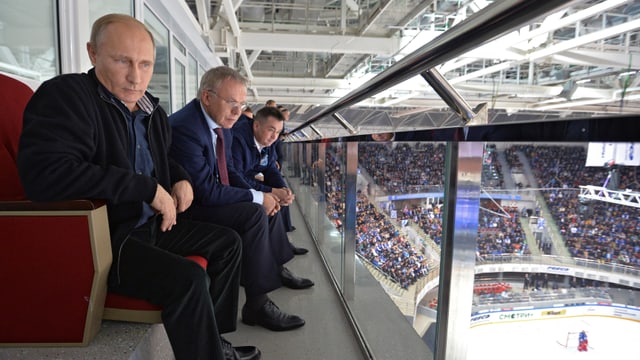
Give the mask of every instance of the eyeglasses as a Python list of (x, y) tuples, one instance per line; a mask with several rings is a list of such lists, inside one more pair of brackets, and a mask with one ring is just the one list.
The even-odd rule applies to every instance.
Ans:
[(242, 103), (235, 101), (231, 100), (227, 100), (219, 96), (216, 91), (211, 90), (207, 90), (207, 92), (212, 94), (219, 98), (229, 105), (233, 109), (239, 109), (240, 111), (244, 111), (247, 107), (247, 103)]

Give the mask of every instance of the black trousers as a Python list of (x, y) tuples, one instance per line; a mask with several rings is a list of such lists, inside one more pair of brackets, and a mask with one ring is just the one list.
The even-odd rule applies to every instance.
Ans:
[(283, 206), (280, 211), (281, 217), (283, 221), (284, 227), (286, 232), (292, 231), (293, 226), (292, 225), (290, 213), (289, 206)]
[[(234, 331), (236, 327), (238, 306), (240, 265), (242, 248), (239, 236), (232, 230), (224, 227), (182, 219), (168, 232), (159, 231), (159, 222), (154, 219), (133, 231), (115, 254), (111, 271), (118, 281), (109, 291), (132, 297), (141, 298), (163, 307), (162, 317), (176, 360), (207, 359), (224, 359), (219, 334)], [(199, 255), (209, 260), (206, 271), (193, 261), (186, 259), (185, 255)]]
[(264, 294), (283, 286), (279, 275), (281, 266), (293, 258), (293, 248), (289, 241), (281, 218), (279, 213), (269, 218), (260, 204), (245, 202), (215, 207), (205, 207), (193, 205), (183, 216), (200, 221), (204, 221), (231, 228), (239, 234), (242, 240), (243, 251), (242, 258), (242, 277), (241, 282), (248, 297)]

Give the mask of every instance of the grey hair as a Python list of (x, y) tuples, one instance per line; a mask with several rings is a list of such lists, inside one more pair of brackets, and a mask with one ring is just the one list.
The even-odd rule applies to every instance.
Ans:
[(211, 69), (206, 72), (201, 79), (200, 84), (198, 91), (198, 97), (201, 98), (203, 92), (210, 90), (217, 91), (222, 82), (229, 79), (242, 83), (246, 87), (248, 87), (248, 80), (236, 70), (226, 66), (219, 66)]
[(91, 32), (90, 37), (90, 43), (93, 48), (97, 50), (102, 39), (103, 34), (106, 28), (110, 25), (114, 23), (123, 23), (136, 24), (144, 28), (150, 37), (152, 44), (155, 50), (155, 41), (153, 35), (150, 31), (145, 25), (145, 24), (130, 15), (113, 13), (105, 15), (99, 18), (93, 23)]

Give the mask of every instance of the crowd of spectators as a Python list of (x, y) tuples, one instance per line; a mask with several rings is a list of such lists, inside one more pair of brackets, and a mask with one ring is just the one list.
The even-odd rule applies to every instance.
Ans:
[(492, 207), (488, 203), (489, 208), (482, 209), (480, 215), (479, 219), (477, 243), (477, 256), (481, 259), (487, 256), (492, 255), (498, 256), (503, 255), (526, 255), (530, 254), (524, 231), (519, 220), (520, 212), (517, 207), (507, 207), (499, 208), (496, 206)]
[[(373, 178), (378, 186), (382, 186), (391, 194), (401, 193), (408, 188), (416, 189), (416, 179), (425, 180), (425, 173), (436, 174), (439, 180), (430, 183), (441, 187), (444, 163), (444, 145), (435, 143), (421, 144), (412, 145), (407, 143), (398, 144), (394, 147), (390, 147), (386, 144), (360, 144), (360, 163)], [(480, 214), (480, 228), (478, 234), (478, 253), (482, 256), (486, 255), (517, 254), (529, 253), (522, 228), (518, 219), (519, 215), (517, 208), (513, 207), (508, 209), (508, 215)], [(440, 244), (442, 239), (442, 217), (440, 204), (406, 206), (397, 213), (399, 222), (413, 221), (435, 243)], [(497, 152), (494, 147), (488, 147), (483, 159), (483, 182), (491, 180), (493, 187), (503, 187), (504, 182), (501, 165), (497, 159)], [(409, 174), (404, 181), (398, 181), (405, 173)], [(492, 175), (489, 180), (486, 175)], [(429, 158), (435, 159), (432, 163)], [(428, 156), (425, 152), (432, 153)]]
[(342, 220), (344, 217), (344, 206), (345, 208), (344, 194), (342, 190), (341, 175), (341, 166), (336, 158), (334, 153), (328, 151), (326, 157), (326, 163), (324, 167), (325, 173), (325, 189), (326, 213), (329, 219), (335, 226), (338, 231), (342, 232), (343, 228)]
[[(518, 150), (524, 152), (529, 160), (540, 187), (549, 188), (542, 193), (569, 251), (573, 257), (594, 260), (604, 263), (640, 266), (640, 209), (622, 205), (598, 201), (583, 202), (579, 198), (579, 185), (602, 186), (608, 174), (606, 169), (598, 167), (585, 167), (586, 153), (585, 147), (534, 146), (521, 146)], [(620, 189), (639, 189), (634, 167), (621, 167), (620, 172)]]
[[(399, 194), (438, 191), (442, 191), (444, 183), (444, 162), (446, 146), (444, 143), (421, 143), (397, 143), (392, 146), (388, 144), (374, 143), (361, 143), (359, 147), (359, 165), (369, 173), (377, 185), (385, 189), (388, 194)], [(505, 185), (500, 162), (497, 159), (495, 147), (488, 147), (484, 154), (483, 165), (483, 181), (488, 187), (501, 188)]]
[[(424, 255), (415, 250), (413, 246), (405, 237), (401, 235), (394, 225), (385, 214), (377, 210), (362, 191), (358, 191), (356, 221), (356, 251), (363, 257), (404, 289), (415, 283), (419, 278), (426, 276), (429, 270), (427, 260)], [(339, 231), (343, 230), (342, 221), (344, 214), (344, 199), (341, 182), (341, 174), (340, 165), (334, 153), (328, 150), (326, 160), (325, 173), (326, 209), (327, 215)]]
[(504, 178), (502, 170), (502, 166), (497, 157), (497, 152), (494, 146), (486, 146), (483, 156), (482, 175), (482, 183), (485, 188), (497, 188), (501, 189), (504, 188)]
[(514, 173), (518, 173), (522, 172), (523, 165), (520, 161), (518, 153), (521, 147), (519, 145), (515, 145), (508, 148), (504, 151), (506, 160), (511, 172)]
[[(578, 197), (580, 185), (602, 185), (608, 173), (603, 168), (585, 167), (586, 149), (581, 146), (549, 146), (515, 145), (505, 150), (505, 155), (511, 171), (521, 171), (522, 165), (518, 153), (523, 153), (530, 164), (554, 221), (558, 226), (570, 253), (574, 257), (595, 260), (606, 263), (640, 266), (640, 209), (603, 202), (582, 203)], [(368, 143), (359, 145), (359, 165), (369, 173), (377, 185), (392, 194), (433, 191), (443, 187), (444, 143), (404, 143), (390, 144)], [(423, 256), (414, 250), (410, 242), (401, 236), (389, 218), (389, 214), (380, 212), (367, 198), (365, 193), (359, 192), (357, 214), (357, 252), (404, 287), (408, 286), (428, 270)], [(490, 206), (480, 212), (476, 254), (481, 258), (493, 255), (511, 255), (530, 254), (525, 235), (519, 220), (523, 210), (514, 207), (505, 207), (506, 214), (499, 208)], [(404, 224), (411, 220), (430, 238), (439, 245), (442, 238), (442, 217), (440, 204), (409, 205), (397, 212), (399, 222)], [(342, 194), (340, 164), (329, 151), (325, 170), (327, 214), (341, 232), (344, 212), (344, 199)], [(634, 168), (620, 168), (620, 189), (639, 189)], [(492, 166), (502, 186), (502, 172), (494, 150), (485, 155), (484, 166)], [(535, 215), (540, 215), (538, 206)]]
[[(411, 221), (417, 225), (429, 238), (437, 244), (440, 245), (442, 238), (442, 203), (429, 203), (424, 205), (416, 204), (409, 206), (405, 206), (397, 215), (399, 222), (404, 223)], [(388, 206), (393, 208), (393, 203)]]
[(444, 183), (444, 169), (445, 143), (419, 143), (397, 143), (392, 146), (380, 143), (361, 143), (359, 147), (359, 165), (369, 173), (377, 185), (385, 189), (388, 194), (399, 194), (435, 191), (441, 191)]
[(356, 251), (399, 284), (402, 288), (406, 289), (420, 278), (426, 276), (429, 270), (427, 260), (425, 256), (416, 251), (410, 241), (400, 234), (396, 227), (385, 214), (381, 212), (370, 202), (365, 194), (359, 191), (357, 199), (356, 232)]

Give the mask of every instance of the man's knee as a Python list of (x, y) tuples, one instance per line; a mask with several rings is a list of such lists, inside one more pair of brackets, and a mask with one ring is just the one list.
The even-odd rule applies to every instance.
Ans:
[(177, 284), (176, 290), (177, 290), (179, 296), (186, 296), (195, 292), (203, 292), (208, 293), (210, 283), (210, 279), (205, 269), (199, 264), (191, 260), (185, 259), (175, 270), (175, 284)]
[(244, 208), (245, 213), (244, 215), (254, 223), (266, 222), (268, 221), (268, 217), (262, 205), (254, 203), (249, 203), (249, 205)]

